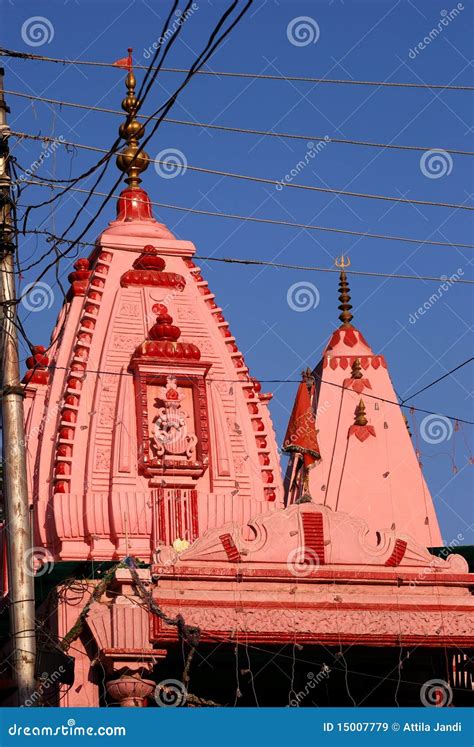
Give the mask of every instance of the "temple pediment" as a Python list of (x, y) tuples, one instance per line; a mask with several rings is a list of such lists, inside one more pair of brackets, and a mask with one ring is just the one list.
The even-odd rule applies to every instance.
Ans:
[(187, 549), (179, 554), (172, 546), (161, 548), (157, 554), (158, 565), (176, 566), (177, 574), (181, 565), (200, 563), (230, 563), (246, 566), (281, 566), (297, 577), (309, 576), (327, 566), (375, 566), (389, 568), (395, 567), (424, 569), (432, 573), (465, 573), (468, 569), (467, 563), (463, 557), (455, 554), (449, 555), (447, 560), (434, 556), (409, 536), (388, 529), (372, 532), (363, 519), (313, 503), (303, 503), (268, 513), (257, 515), (245, 526), (235, 522), (229, 522), (207, 531)]

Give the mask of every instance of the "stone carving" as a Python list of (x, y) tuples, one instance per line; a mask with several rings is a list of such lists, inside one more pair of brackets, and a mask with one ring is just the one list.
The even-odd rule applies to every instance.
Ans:
[[(301, 636), (307, 634), (319, 639), (329, 636), (343, 636), (346, 641), (350, 636), (362, 640), (366, 637), (384, 638), (401, 635), (405, 638), (415, 634), (422, 641), (424, 636), (440, 638), (444, 635), (472, 635), (472, 617), (464, 612), (444, 612), (444, 631), (442, 615), (422, 610), (392, 611), (382, 608), (378, 610), (350, 609), (338, 609), (336, 603), (333, 608), (319, 609), (302, 609), (297, 607), (285, 608), (284, 603), (276, 609), (265, 607), (258, 609), (252, 608), (251, 602), (245, 605), (245, 613), (220, 604), (216, 601), (209, 605), (197, 605), (187, 610), (187, 619), (204, 631), (217, 632), (241, 631), (250, 634), (271, 632), (276, 635), (284, 633)], [(179, 606), (165, 606), (166, 612), (171, 616), (182, 610)], [(158, 603), (162, 603), (159, 595), (155, 594)], [(337, 626), (334, 621), (337, 609)]]
[(105, 427), (109, 427), (113, 424), (114, 420), (114, 403), (110, 402), (105, 402), (102, 406), (99, 413), (99, 424)]
[(236, 474), (245, 474), (246, 470), (246, 462), (244, 458), (239, 455), (235, 456), (234, 457), (234, 466)]
[(189, 460), (197, 443), (197, 436), (193, 433), (188, 433), (187, 422), (188, 415), (182, 408), (181, 403), (184, 397), (178, 390), (175, 377), (168, 375), (166, 386), (161, 388), (159, 399), (163, 402), (163, 406), (159, 408), (158, 414), (154, 420), (155, 429), (154, 438), (154, 444), (158, 456), (171, 455), (185, 455)]
[(123, 302), (120, 307), (119, 311), (119, 315), (127, 318), (134, 317), (138, 317), (140, 313), (139, 307), (136, 303), (128, 302)]
[(226, 423), (230, 434), (238, 435), (242, 435), (242, 431), (238, 422), (236, 421), (235, 417), (228, 415), (226, 418)]
[[(244, 527), (236, 522), (230, 522), (208, 531), (180, 556), (179, 562), (209, 561), (215, 563), (230, 562), (221, 538), (228, 534), (241, 558), (241, 563), (280, 563), (284, 569), (295, 562), (304, 565), (308, 556), (316, 572), (320, 566), (333, 565), (353, 565), (358, 564), (375, 566), (423, 569), (423, 574), (438, 572), (463, 573), (468, 571), (467, 562), (461, 555), (452, 554), (445, 560), (433, 555), (407, 535), (399, 534), (394, 530), (380, 530), (372, 535), (363, 519), (313, 503), (303, 503), (269, 513), (259, 514)], [(299, 551), (302, 558), (300, 563), (296, 556)]]
[(204, 355), (212, 356), (214, 353), (214, 349), (211, 341), (207, 339), (203, 339), (199, 344), (201, 352)]
[(112, 343), (112, 349), (117, 350), (121, 350), (133, 352), (142, 340), (142, 337), (134, 335), (118, 334), (113, 336)]
[(94, 466), (95, 470), (100, 471), (108, 471), (110, 468), (110, 450), (106, 448), (97, 448), (95, 455), (95, 462)]
[(196, 317), (195, 311), (192, 307), (188, 306), (177, 306), (177, 315), (178, 319), (183, 320), (195, 320), (195, 315)]

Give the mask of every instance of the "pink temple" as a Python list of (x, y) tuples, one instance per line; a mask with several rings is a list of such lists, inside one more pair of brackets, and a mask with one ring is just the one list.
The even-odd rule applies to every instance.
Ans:
[[(91, 255), (76, 261), (67, 302), (60, 312), (49, 350), (37, 346), (24, 377), (29, 479), (35, 547), (60, 566), (69, 561), (117, 561), (132, 555), (152, 567), (139, 569), (138, 576), (150, 585), (154, 600), (168, 616), (183, 615), (187, 624), (200, 627), (202, 642), (250, 642), (257, 646), (294, 643), (316, 646), (354, 646), (398, 652), (398, 646), (414, 646), (419, 650), (449, 648), (449, 657), (474, 645), (474, 605), (469, 590), (474, 580), (463, 557), (437, 558), (426, 549), (442, 543), (432, 500), (393, 389), (384, 357), (373, 352), (359, 330), (352, 326), (345, 269), (341, 273), (341, 327), (335, 331), (312, 374), (311, 405), (314, 416), (306, 422), (318, 435), (309, 467), (297, 450), (291, 454), (284, 491), (278, 449), (269, 411), (270, 396), (251, 375), (219, 303), (193, 260), (195, 245), (177, 238), (153, 217), (149, 198), (138, 182), (138, 168), (131, 157), (136, 147), (130, 135), (121, 166), (130, 176), (118, 203), (117, 216), (99, 237)], [(178, 630), (143, 607), (129, 569), (117, 569), (111, 591), (91, 606), (84, 628), (69, 652), (75, 659), (75, 684), (60, 701), (60, 705), (98, 706), (106, 697), (124, 705), (145, 705), (178, 645)], [(51, 623), (59, 640), (69, 633), (98, 578), (61, 586)], [(102, 678), (94, 674), (99, 665), (105, 674)]]

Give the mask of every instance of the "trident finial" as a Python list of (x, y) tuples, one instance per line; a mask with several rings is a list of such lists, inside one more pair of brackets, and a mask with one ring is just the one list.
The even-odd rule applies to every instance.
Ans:
[(341, 328), (352, 328), (351, 321), (353, 316), (350, 312), (351, 307), (350, 300), (350, 290), (346, 275), (345, 268), (351, 266), (350, 258), (343, 255), (341, 257), (335, 259), (335, 265), (341, 270), (340, 274), (339, 291), (339, 298), (340, 304), (338, 308), (342, 311), (339, 317), (342, 323)]
[(335, 266), (344, 271), (345, 268), (351, 266), (350, 257), (345, 257), (342, 253), (341, 257), (335, 259)]

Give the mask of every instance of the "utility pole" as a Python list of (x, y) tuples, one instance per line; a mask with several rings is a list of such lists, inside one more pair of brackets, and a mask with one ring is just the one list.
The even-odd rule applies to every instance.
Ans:
[(8, 572), (9, 576), (10, 630), (12, 641), (12, 667), (17, 686), (17, 705), (24, 705), (35, 690), (35, 659), (36, 655), (34, 581), (31, 569), (31, 540), (26, 462), (23, 404), (23, 392), (20, 382), (17, 323), (15, 270), (14, 263), (15, 239), (11, 208), (12, 204), (11, 183), (8, 160), (10, 131), (7, 122), (8, 109), (4, 97), (4, 69), (0, 68), (0, 353), (1, 410), (3, 427), (3, 490), (6, 514)]

